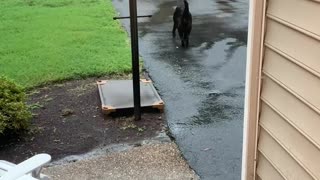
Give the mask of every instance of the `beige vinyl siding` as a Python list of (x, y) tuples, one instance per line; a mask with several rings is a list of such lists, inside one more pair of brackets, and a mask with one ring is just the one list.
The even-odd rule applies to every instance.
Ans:
[(288, 27), (293, 26), (300, 31), (305, 31), (306, 33), (310, 33), (310, 35), (320, 36), (320, 24), (316, 22), (317, 17), (320, 17), (320, 13), (318, 5), (319, 2), (317, 2), (310, 0), (269, 0), (268, 4), (267, 17), (277, 19), (283, 22), (288, 24)]
[(257, 168), (257, 172), (260, 178), (263, 179), (281, 180), (283, 180), (283, 178), (279, 172), (277, 172), (277, 171), (271, 163), (262, 155), (260, 155), (259, 161), (260, 165), (258, 169)]
[[(263, 92), (261, 96), (262, 102), (267, 105), (279, 114), (283, 118), (289, 123), (293, 126), (301, 133), (308, 137), (309, 140), (315, 144), (315, 146), (319, 147), (320, 138), (319, 135), (320, 119), (319, 114), (314, 111), (293, 95), (279, 85), (275, 82), (269, 79), (264, 79), (264, 85)], [(263, 114), (263, 108), (260, 113)]]
[(319, 41), (304, 34), (277, 22), (273, 20), (268, 19), (266, 24), (267, 28), (265, 43), (266, 47), (268, 47), (274, 51), (284, 56), (289, 60), (290, 60), (309, 70), (317, 75), (320, 75), (319, 53), (320, 49), (319, 45)]
[(258, 118), (257, 139), (256, 158), (257, 162), (255, 179), (260, 180), (305, 180), (320, 179), (320, 19), (320, 2), (316, 0), (267, 0), (267, 7), (265, 17), (265, 35), (263, 39), (261, 77), (261, 91), (259, 99), (259, 105), (260, 109)]
[[(265, 50), (265, 61), (264, 65), (263, 70), (264, 75), (276, 81), (287, 89), (291, 92), (295, 94), (299, 99), (303, 101), (309, 105), (317, 111), (320, 112), (320, 98), (314, 98), (319, 96), (320, 88), (320, 82), (318, 77), (312, 74), (303, 68), (293, 63), (289, 60), (273, 51), (267, 48)], [(319, 46), (320, 48), (320, 43)]]
[[(282, 174), (282, 178), (286, 177), (286, 179), (295, 179), (300, 180), (302, 179), (307, 180), (311, 180), (312, 178), (304, 169), (298, 162), (296, 162), (294, 158), (288, 154), (286, 150), (265, 130), (261, 130), (259, 145), (259, 150), (262, 155), (263, 153), (263, 156), (268, 158), (268, 160), (272, 165), (277, 172)], [(259, 169), (264, 169), (260, 166), (260, 162), (261, 158), (259, 158)], [(266, 108), (266, 105), (262, 107)], [(260, 170), (264, 172), (266, 171), (262, 170)], [(259, 172), (258, 170), (258, 174), (259, 176)]]

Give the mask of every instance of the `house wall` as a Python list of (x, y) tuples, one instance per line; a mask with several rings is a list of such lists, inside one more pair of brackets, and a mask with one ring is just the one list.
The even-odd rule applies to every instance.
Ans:
[[(258, 61), (261, 65), (257, 73), (250, 75), (256, 77), (249, 83), (247, 88), (257, 89), (259, 94), (253, 95), (248, 93), (246, 101), (256, 101), (258, 109), (251, 113), (258, 115), (256, 116), (247, 116), (245, 122), (249, 124), (254, 124), (255, 129), (247, 132), (244, 148), (247, 154), (243, 160), (247, 161), (243, 166), (243, 179), (270, 179), (274, 180), (281, 179), (295, 179), (299, 180), (316, 179), (320, 179), (320, 65), (320, 1), (316, 0), (266, 0), (268, 1), (257, 0), (261, 2), (260, 6), (252, 4), (258, 8), (265, 8), (264, 11), (257, 11), (253, 16), (264, 16), (255, 24), (259, 24), (264, 28), (251, 30), (261, 32), (260, 36), (250, 36), (254, 39), (258, 39), (263, 43), (255, 45), (261, 49), (252, 47), (253, 51), (260, 51), (261, 58), (248, 56), (250, 62)], [(249, 151), (254, 152), (254, 158), (248, 159), (248, 155)], [(250, 109), (255, 108), (247, 104), (246, 108)], [(250, 169), (250, 164), (255, 167)], [(261, 5), (264, 1), (265, 5)]]

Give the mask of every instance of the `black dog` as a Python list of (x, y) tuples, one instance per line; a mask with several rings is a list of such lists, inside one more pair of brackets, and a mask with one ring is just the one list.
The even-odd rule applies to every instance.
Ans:
[(191, 32), (192, 28), (192, 16), (190, 12), (189, 11), (189, 5), (187, 1), (185, 0), (184, 1), (184, 7), (183, 11), (181, 7), (177, 7), (174, 13), (173, 19), (174, 23), (172, 34), (173, 34), (173, 37), (175, 37), (175, 32), (177, 28), (178, 30), (181, 41), (182, 47), (188, 47), (189, 45), (189, 36)]

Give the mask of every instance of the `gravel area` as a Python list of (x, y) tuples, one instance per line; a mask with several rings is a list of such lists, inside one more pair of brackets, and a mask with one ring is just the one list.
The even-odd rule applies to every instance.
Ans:
[(193, 180), (198, 178), (181, 156), (177, 146), (173, 143), (163, 143), (161, 144), (145, 145), (133, 148), (123, 152), (115, 152), (101, 156), (94, 157), (90, 159), (81, 160), (73, 163), (63, 165), (53, 166), (45, 169), (42, 171), (53, 179), (66, 180), (99, 180), (106, 179), (111, 180), (115, 179), (120, 180), (151, 180), (155, 179), (176, 180)]

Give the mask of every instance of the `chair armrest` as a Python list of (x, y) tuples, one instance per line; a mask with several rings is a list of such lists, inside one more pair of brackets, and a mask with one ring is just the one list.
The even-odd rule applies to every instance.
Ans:
[(37, 169), (42, 167), (43, 166), (51, 160), (51, 156), (47, 154), (38, 154), (24, 161), (9, 169), (7, 173), (4, 176), (0, 177), (0, 180), (15, 180)]
[(0, 169), (5, 170), (3, 171), (7, 171), (17, 165), (10, 162), (2, 160), (0, 160)]

